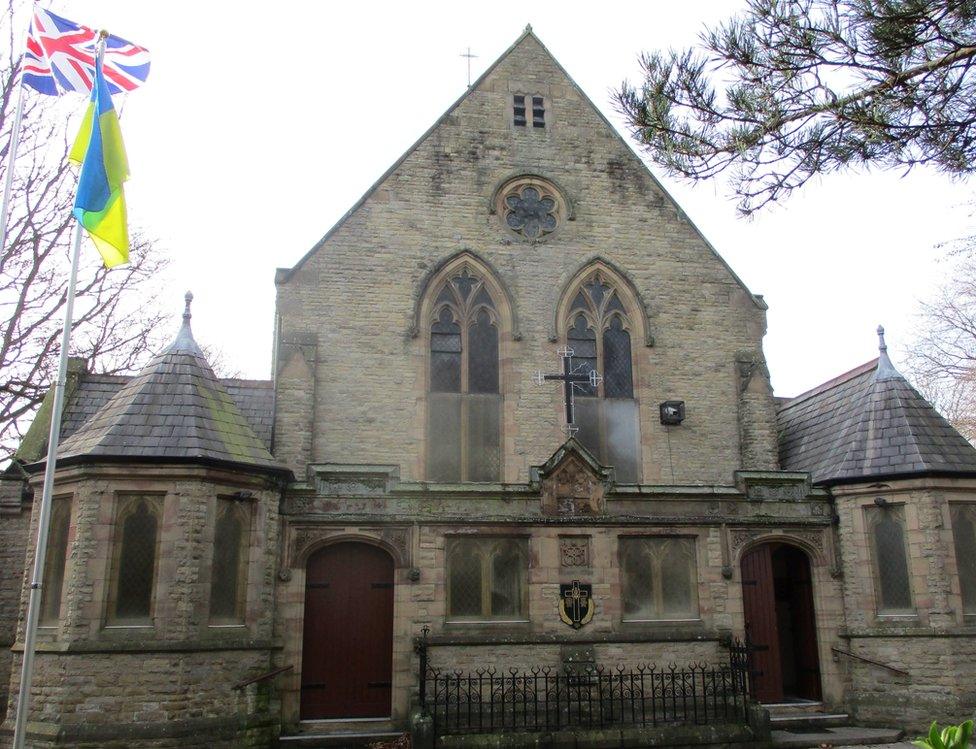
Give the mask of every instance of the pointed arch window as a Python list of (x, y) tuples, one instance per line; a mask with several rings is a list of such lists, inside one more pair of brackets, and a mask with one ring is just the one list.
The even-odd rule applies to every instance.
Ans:
[(129, 496), (121, 499), (114, 529), (115, 534), (111, 591), (108, 609), (110, 622), (124, 624), (151, 624), (158, 557), (159, 529), (161, 514), (161, 498), (148, 496)]
[(427, 476), (430, 481), (499, 481), (501, 466), (501, 401), (499, 375), (499, 324), (496, 306), (482, 277), (465, 267), (447, 279), (436, 289), (430, 324), (428, 422), (427, 441)]
[(914, 613), (909, 562), (905, 532), (904, 506), (887, 504), (865, 508), (873, 561), (876, 603), (878, 615), (910, 615)]
[(56, 626), (60, 618), (65, 572), (68, 550), (71, 503), (70, 498), (54, 498), (51, 507), (51, 514), (41, 599), (40, 624), (44, 626)]
[(249, 504), (235, 498), (217, 498), (211, 571), (210, 624), (237, 624), (245, 621), (248, 557), (250, 542), (251, 508)]
[(639, 444), (638, 405), (634, 395), (632, 348), (632, 324), (620, 295), (618, 286), (600, 270), (585, 277), (572, 293), (566, 324), (567, 345), (574, 350), (577, 363), (586, 371), (596, 369), (604, 378), (596, 387), (584, 386), (576, 396), (576, 421), (579, 428), (578, 439), (603, 463), (614, 467), (617, 482), (634, 483), (639, 480)]
[(951, 503), (951, 521), (958, 574), (964, 614), (967, 618), (976, 616), (976, 503)]

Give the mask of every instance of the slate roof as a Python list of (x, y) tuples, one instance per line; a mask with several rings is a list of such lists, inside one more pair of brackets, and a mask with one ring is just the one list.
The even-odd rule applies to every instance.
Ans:
[(778, 412), (780, 464), (783, 470), (811, 472), (815, 484), (831, 484), (922, 475), (976, 475), (976, 449), (957, 432), (905, 379), (892, 365), (882, 339), (882, 348), (880, 357), (783, 404)]
[(269, 382), (234, 380), (225, 385), (217, 379), (192, 336), (188, 298), (187, 310), (182, 327), (175, 340), (132, 379), (94, 376), (82, 378), (63, 419), (66, 437), (59, 447), (58, 460), (70, 461), (84, 458), (141, 459), (214, 462), (248, 466), (278, 472), (288, 472), (269, 452), (273, 392)]
[[(86, 374), (81, 375), (76, 389), (65, 404), (62, 420), (61, 435), (62, 440), (70, 436), (95, 415), (132, 377), (128, 376)], [(268, 450), (272, 448), (274, 393), (272, 381), (234, 378), (223, 378), (218, 380), (243, 414), (249, 425)]]

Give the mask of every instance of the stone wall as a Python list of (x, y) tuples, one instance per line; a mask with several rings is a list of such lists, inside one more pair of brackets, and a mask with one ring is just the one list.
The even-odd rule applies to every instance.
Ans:
[[(915, 479), (868, 486), (858, 485), (835, 488), (844, 575), (843, 580), (847, 625), (841, 633), (841, 648), (874, 663), (839, 654), (849, 679), (848, 703), (855, 716), (864, 722), (901, 724), (921, 731), (933, 720), (957, 723), (971, 717), (976, 700), (976, 623), (964, 618), (955, 563), (948, 502), (974, 500), (976, 484), (965, 479)], [(878, 613), (873, 554), (864, 512), (879, 499), (904, 508), (913, 612), (889, 617)]]
[[(501, 388), (505, 401), (503, 482), (526, 482), (530, 465), (541, 463), (562, 440), (559, 389), (532, 383), (534, 371), (557, 366), (555, 313), (566, 285), (596, 258), (602, 258), (633, 286), (646, 305), (647, 319), (634, 321), (633, 349), (637, 399), (641, 406), (642, 482), (648, 484), (729, 484), (740, 459), (736, 352), (761, 351), (766, 309), (741, 284), (617, 134), (606, 123), (533, 36), (529, 35), (480, 82), (294, 270), (278, 274), (279, 349), (310, 330), (316, 335), (314, 429), (308, 455), (297, 461), (290, 441), (288, 460), (303, 463), (367, 463), (399, 466), (403, 479), (423, 479), (427, 340), (414, 318), (425, 281), (443, 262), (463, 251), (484, 261), (512, 301), (516, 329), (503, 331)], [(541, 241), (526, 241), (508, 229), (490, 206), (495, 191), (507, 177), (527, 171), (553, 180), (572, 204), (572, 216)], [(547, 99), (545, 129), (512, 127), (512, 94), (519, 91), (540, 93)], [(277, 434), (288, 440), (305, 429), (308, 409), (292, 408), (280, 396)], [(667, 434), (658, 417), (658, 403), (677, 398), (687, 402), (687, 419)], [(775, 432), (758, 430), (753, 437), (769, 443), (752, 447), (761, 468), (775, 458)], [(289, 389), (295, 373), (284, 359)]]
[(31, 502), (23, 495), (24, 482), (15, 477), (0, 478), (0, 721), (6, 714), (9, 687), (12, 677), (16, 682), (17, 674), (11, 674), (11, 655), (10, 648), (14, 643), (25, 571), (24, 562), (25, 558), (31, 509)]
[[(278, 706), (272, 687), (263, 683), (261, 700), (246, 698), (257, 689), (234, 691), (234, 685), (274, 669), (273, 605), (278, 553), (278, 487), (260, 476), (204, 468), (143, 465), (65, 468), (59, 471), (55, 487), (59, 496), (69, 496), (72, 506), (61, 616), (58, 625), (40, 628), (29, 720), (32, 735), (71, 745), (111, 746), (117, 739), (127, 746), (153, 746), (183, 726), (189, 734), (200, 734), (198, 723), (214, 722), (215, 737), (233, 725), (242, 732), (255, 722), (268, 724), (262, 731), (276, 735)], [(162, 507), (150, 622), (131, 625), (112, 623), (107, 614), (117, 507), (121, 497), (130, 494), (156, 496)], [(216, 498), (241, 493), (252, 508), (244, 625), (211, 626), (209, 622), (210, 578)], [(16, 698), (11, 696), (8, 716), (13, 714)], [(19, 632), (15, 653), (22, 651)]]

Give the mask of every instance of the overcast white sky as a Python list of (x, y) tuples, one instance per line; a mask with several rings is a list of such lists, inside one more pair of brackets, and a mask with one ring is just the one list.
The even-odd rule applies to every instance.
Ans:
[[(292, 266), (466, 88), (466, 62), (458, 55), (471, 45), (475, 78), (516, 39), (527, 23), (612, 122), (619, 123), (607, 93), (625, 77), (636, 78), (639, 51), (688, 45), (703, 27), (727, 16), (740, 4), (731, 0), (685, 0), (681, 2), (533, 2), (453, 3), (197, 2), (140, 3), (129, 0), (79, 0), (51, 6), (74, 21), (109, 30), (152, 50), (150, 81), (125, 101), (122, 126), (133, 175), (127, 187), (131, 223), (159, 239), (173, 257), (169, 302), (178, 313), (186, 288), (194, 291), (194, 330), (200, 342), (222, 348), (230, 365), (250, 377), (269, 377), (275, 268)], [(748, 222), (737, 217), (725, 183), (689, 185), (652, 168), (687, 213), (753, 291), (764, 295), (770, 306), (765, 348), (777, 395), (796, 394), (876, 356), (875, 326), (882, 321), (897, 359), (910, 343), (917, 301), (931, 293), (949, 270), (934, 245), (969, 232), (969, 185), (928, 171), (834, 175), (794, 195), (787, 203)]]

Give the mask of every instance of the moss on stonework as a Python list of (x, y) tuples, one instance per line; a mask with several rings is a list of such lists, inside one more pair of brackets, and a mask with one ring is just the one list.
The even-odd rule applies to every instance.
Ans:
[(264, 448), (253, 431), (247, 424), (231, 397), (224, 391), (210, 388), (198, 383), (196, 388), (199, 395), (205, 402), (211, 417), (211, 422), (230, 456), (235, 459), (244, 462), (257, 458), (272, 459)]
[[(24, 463), (32, 463), (44, 458), (47, 449), (54, 395), (54, 390), (52, 386), (47, 392), (27, 432), (24, 436), (14, 456), (15, 460)], [(86, 366), (84, 360), (79, 358), (71, 358), (68, 363), (68, 367), (63, 404), (62, 417), (78, 386), (80, 373), (84, 371)]]

